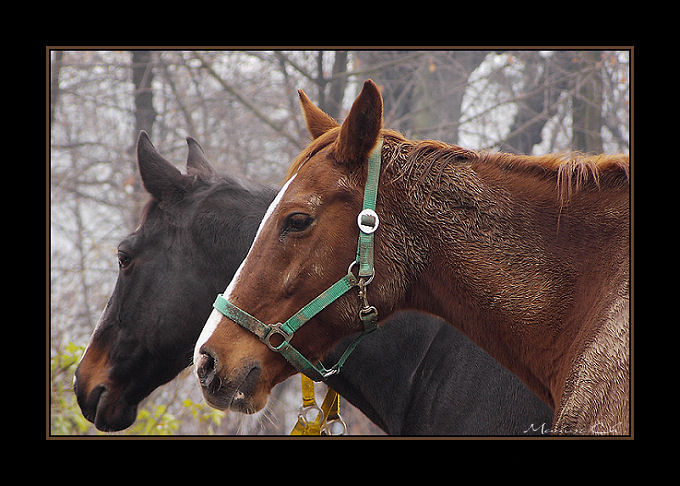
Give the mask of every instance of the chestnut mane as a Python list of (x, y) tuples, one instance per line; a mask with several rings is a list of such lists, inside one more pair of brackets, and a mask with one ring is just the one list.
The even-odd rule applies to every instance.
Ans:
[[(397, 178), (408, 177), (417, 170), (420, 174), (415, 185), (429, 175), (436, 166), (438, 179), (446, 166), (455, 163), (482, 164), (492, 164), (506, 170), (528, 173), (541, 178), (554, 180), (560, 207), (571, 198), (572, 194), (587, 187), (599, 189), (603, 187), (626, 187), (629, 181), (629, 154), (608, 154), (589, 155), (578, 152), (559, 153), (535, 156), (471, 150), (455, 145), (433, 140), (409, 141), (398, 132), (383, 128), (382, 135), (393, 147), (391, 155), (385, 163), (386, 167), (400, 159)], [(339, 126), (329, 130), (311, 142), (293, 161), (287, 171), (284, 182), (291, 177), (316, 153), (335, 141), (339, 132)]]

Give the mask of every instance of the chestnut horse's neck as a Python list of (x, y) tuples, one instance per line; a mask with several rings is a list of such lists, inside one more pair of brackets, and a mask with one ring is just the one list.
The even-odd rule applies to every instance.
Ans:
[(413, 307), (440, 315), (455, 325), (526, 382), (530, 388), (553, 407), (562, 391), (551, 386), (563, 378), (554, 376), (561, 360), (569, 359), (567, 351), (581, 328), (582, 309), (615, 304), (600, 302), (625, 293), (628, 249), (628, 208), (627, 155), (605, 161), (562, 159), (483, 154), (434, 142), (410, 142), (386, 137), (383, 153), (385, 173), (380, 192), (382, 231), (404, 232), (384, 237), (386, 243), (375, 250), (394, 262), (396, 273), (411, 276), (398, 307)]

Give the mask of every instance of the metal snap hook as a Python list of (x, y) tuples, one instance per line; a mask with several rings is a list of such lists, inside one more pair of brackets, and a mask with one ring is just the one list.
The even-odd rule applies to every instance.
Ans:
[(377, 320), (378, 312), (377, 308), (376, 307), (371, 305), (372, 306), (365, 307), (359, 310), (359, 316), (362, 321), (371, 320)]

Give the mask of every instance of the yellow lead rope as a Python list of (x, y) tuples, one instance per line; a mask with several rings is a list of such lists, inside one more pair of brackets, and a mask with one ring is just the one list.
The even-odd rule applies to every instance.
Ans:
[[(307, 435), (311, 436), (326, 435), (343, 435), (346, 430), (346, 424), (339, 414), (339, 397), (337, 393), (329, 387), (328, 388), (321, 407), (317, 405), (314, 392), (314, 382), (309, 378), (301, 373), (302, 395), (302, 404), (298, 416), (298, 421), (289, 435)], [(314, 419), (309, 415), (318, 412)]]

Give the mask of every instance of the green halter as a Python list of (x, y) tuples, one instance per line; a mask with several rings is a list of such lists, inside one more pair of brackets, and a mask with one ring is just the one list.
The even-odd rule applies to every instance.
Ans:
[[(349, 266), (347, 274), (301, 309), (284, 323), (266, 324), (226, 300), (220, 293), (212, 306), (230, 319), (253, 333), (272, 350), (281, 354), (291, 365), (314, 381), (321, 381), (330, 376), (339, 372), (341, 367), (363, 337), (377, 328), (378, 309), (369, 305), (366, 294), (366, 287), (373, 279), (375, 272), (373, 262), (373, 234), (379, 225), (379, 219), (375, 211), (379, 175), (380, 171), (382, 139), (381, 138), (369, 156), (368, 175), (364, 193), (363, 207), (356, 220), (360, 230), (356, 258)], [(355, 286), (359, 286), (359, 295), (364, 303), (358, 314), (363, 324), (363, 332), (349, 346), (336, 364), (329, 369), (325, 368), (321, 362), (314, 365), (289, 343), (294, 333), (317, 314)], [(359, 264), (358, 277), (354, 275), (352, 268)], [(277, 339), (272, 343), (272, 337), (279, 335)]]

